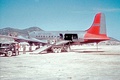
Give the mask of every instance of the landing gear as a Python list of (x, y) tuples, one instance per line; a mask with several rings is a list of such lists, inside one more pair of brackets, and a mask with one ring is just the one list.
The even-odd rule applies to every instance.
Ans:
[(61, 53), (61, 49), (62, 50), (60, 47), (56, 48), (58, 47), (53, 47), (52, 51), (55, 53)]
[(61, 53), (61, 48), (58, 48), (58, 53)]
[(71, 50), (70, 46), (64, 46), (64, 51), (66, 52), (70, 52)]
[(52, 46), (52, 51), (55, 53), (61, 53), (63, 51), (68, 52), (72, 51), (71, 50), (70, 46), (54, 46), (53, 48)]
[(71, 50), (70, 46), (68, 46), (66, 50), (68, 52), (72, 51)]

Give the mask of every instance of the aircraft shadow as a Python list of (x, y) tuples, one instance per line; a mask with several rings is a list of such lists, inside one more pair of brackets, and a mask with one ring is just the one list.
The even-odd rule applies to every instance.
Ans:
[(112, 52), (113, 53), (101, 50), (95, 51), (94, 49), (93, 51), (87, 50), (77, 51), (73, 50), (70, 52), (83, 53), (87, 53), (88, 54), (89, 53), (95, 55), (120, 55), (120, 53), (116, 53)]
[(85, 49), (82, 48), (80, 49), (74, 49), (70, 50), (73, 52), (82, 53), (89, 53), (102, 52), (106, 52), (100, 49), (103, 49), (101, 48), (83, 48)]
[(95, 53), (100, 52), (106, 52), (104, 51), (91, 51), (87, 50), (83, 51), (84, 50), (80, 51), (73, 51), (75, 50), (71, 51), (72, 52), (83, 53), (93, 53), (97, 52)]
[(84, 49), (80, 48), (82, 49), (71, 49), (74, 50), (97, 50), (98, 49), (99, 50), (103, 48), (82, 48)]

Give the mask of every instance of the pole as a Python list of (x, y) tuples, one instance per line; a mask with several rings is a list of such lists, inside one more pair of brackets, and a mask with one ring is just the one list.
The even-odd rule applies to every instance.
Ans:
[(97, 48), (97, 52), (98, 50), (98, 42), (96, 42), (97, 46), (96, 44)]

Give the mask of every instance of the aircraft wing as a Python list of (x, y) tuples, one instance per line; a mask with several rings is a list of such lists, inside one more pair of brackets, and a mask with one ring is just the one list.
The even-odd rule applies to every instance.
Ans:
[(0, 38), (11, 38), (18, 42), (33, 42), (42, 43), (46, 44), (47, 42), (47, 40), (39, 40), (35, 38), (26, 38), (22, 36), (14, 37), (12, 36), (0, 35)]
[(14, 37), (15, 41), (22, 42), (22, 41), (31, 42), (44, 43), (46, 44), (47, 42), (47, 40), (39, 40), (35, 38), (31, 38), (19, 37)]
[(42, 43), (47, 43), (47, 40), (39, 40), (35, 38), (30, 38), (29, 41)]

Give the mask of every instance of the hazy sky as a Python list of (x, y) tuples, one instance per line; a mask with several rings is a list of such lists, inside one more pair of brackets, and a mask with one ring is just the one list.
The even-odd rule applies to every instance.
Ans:
[(120, 40), (120, 0), (0, 0), (0, 29), (2, 28), (9, 27), (23, 29), (30, 27), (36, 26), (39, 27), (44, 30), (49, 31), (74, 30), (84, 30), (88, 29), (91, 25), (93, 21), (93, 19), (96, 13), (101, 12), (102, 12), (105, 14), (106, 18), (106, 23), (108, 36), (110, 36)]

